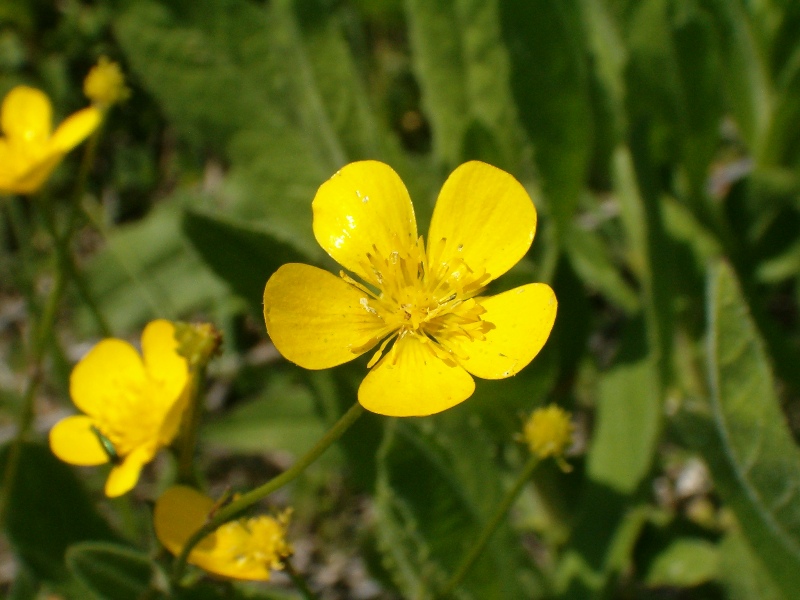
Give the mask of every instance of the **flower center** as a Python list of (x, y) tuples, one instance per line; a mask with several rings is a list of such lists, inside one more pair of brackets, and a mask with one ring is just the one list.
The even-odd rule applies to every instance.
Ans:
[[(361, 301), (363, 308), (384, 322), (384, 328), (370, 343), (388, 336), (369, 363), (370, 367), (377, 363), (389, 341), (409, 335), (416, 335), (431, 342), (434, 353), (450, 364), (454, 364), (459, 355), (454, 343), (460, 337), (471, 340), (482, 339), (495, 326), (481, 318), (486, 311), (474, 298), (483, 290), (490, 277), (486, 272), (476, 273), (459, 257), (436, 264), (431, 264), (425, 251), (423, 238), (420, 237), (415, 244), (405, 250), (394, 250), (384, 257), (375, 245), (362, 264), (362, 271), (373, 276), (366, 282), (378, 289), (377, 293), (358, 283), (343, 273), (339, 273), (344, 279), (367, 294)], [(363, 349), (353, 348), (357, 353)]]

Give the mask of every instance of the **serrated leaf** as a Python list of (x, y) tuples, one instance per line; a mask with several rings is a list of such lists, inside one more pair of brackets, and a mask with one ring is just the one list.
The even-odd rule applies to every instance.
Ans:
[(182, 229), (207, 264), (217, 275), (228, 283), (233, 291), (246, 300), (259, 311), (263, 301), (263, 292), (267, 279), (282, 265), (289, 262), (306, 262), (308, 258), (289, 241), (281, 239), (265, 227), (258, 227), (206, 211), (189, 209), (182, 215)]
[[(498, 167), (513, 168), (512, 156), (518, 137), (514, 132), (515, 122), (514, 108), (508, 83), (509, 61), (500, 31), (497, 2), (476, 0), (407, 0), (406, 6), (413, 63), (421, 89), (423, 105), (432, 124), (434, 153), (446, 164), (455, 166), (464, 160), (463, 152), (467, 141), (470, 151), (475, 151), (474, 139), (465, 139), (474, 122), (490, 134), (495, 144), (500, 146), (494, 156)], [(489, 156), (471, 156), (488, 160)]]
[[(407, 421), (393, 421), (380, 452), (376, 490), (376, 534), (384, 562), (404, 597), (423, 599), (435, 597), (436, 591), (453, 572), (466, 552), (477, 537), (490, 511), (499, 501), (502, 487), (497, 469), (489, 454), (490, 448), (478, 429), (468, 426), (464, 418), (452, 411), (427, 422), (427, 426), (417, 427)], [(504, 598), (513, 599), (530, 596), (520, 582), (521, 559), (520, 545), (512, 540), (507, 527), (501, 526), (461, 587), (458, 598), (488, 600)]]
[(709, 403), (710, 417), (706, 417), (700, 409), (683, 413), (681, 429), (690, 441), (702, 452), (708, 463), (715, 483), (723, 499), (736, 515), (743, 534), (775, 582), (788, 597), (793, 597), (800, 586), (800, 454), (787, 425), (778, 401), (767, 355), (731, 267), (725, 263), (718, 263), (709, 272), (707, 296), (709, 320), (708, 339), (708, 367), (711, 397)]
[(664, 586), (685, 588), (697, 586), (716, 579), (719, 568), (719, 552), (716, 545), (706, 540), (700, 539), (681, 538), (674, 541), (656, 556), (645, 577), (646, 584), (652, 587), (659, 587)]
[[(145, 554), (127, 547), (108, 543), (87, 542), (73, 545), (69, 548), (66, 555), (67, 565), (74, 576), (99, 600), (141, 600), (147, 592), (154, 576), (155, 566)], [(147, 597), (156, 599), (164, 596), (155, 594)]]
[[(17, 555), (36, 578), (57, 583), (64, 583), (69, 578), (64, 560), (67, 548), (75, 543), (87, 540), (115, 540), (115, 536), (108, 525), (95, 510), (85, 491), (69, 466), (56, 459), (47, 447), (25, 442), (22, 447), (15, 479), (12, 484), (12, 492), (7, 501), (6, 533)], [(7, 445), (3, 450), (2, 464), (7, 460), (9, 449)]]

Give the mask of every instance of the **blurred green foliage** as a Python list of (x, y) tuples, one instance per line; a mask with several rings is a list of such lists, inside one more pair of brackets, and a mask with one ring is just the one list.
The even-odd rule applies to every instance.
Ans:
[[(516, 437), (525, 413), (550, 400), (576, 412), (579, 433), (569, 474), (544, 464), (459, 591), (458, 599), (580, 598), (794, 599), (800, 586), (800, 504), (798, 304), (800, 253), (800, 3), (789, 0), (215, 0), (65, 0), (61, 2), (6, 0), (0, 6), (0, 95), (21, 82), (45, 89), (61, 117), (83, 105), (81, 79), (101, 54), (119, 61), (129, 75), (133, 96), (109, 115), (91, 178), (85, 227), (75, 244), (91, 292), (116, 336), (133, 336), (152, 317), (214, 320), (226, 334), (224, 354), (212, 370), (209, 410), (201, 432), (201, 462), (211, 485), (253, 488), (310, 446), (353, 400), (364, 364), (312, 374), (280, 361), (265, 341), (260, 297), (267, 278), (286, 261), (332, 266), (312, 238), (311, 201), (319, 184), (349, 161), (371, 158), (388, 162), (403, 177), (414, 199), (423, 232), (445, 175), (466, 159), (480, 159), (508, 170), (528, 188), (541, 216), (536, 242), (505, 285), (543, 280), (554, 286), (561, 308), (551, 339), (532, 365), (510, 381), (479, 382), (474, 398), (439, 416), (399, 421), (368, 415), (346, 434), (338, 448), (278, 500), (297, 506), (297, 539), (312, 538), (320, 553), (308, 559), (309, 584), (324, 598), (356, 597), (319, 575), (332, 552), (358, 555), (373, 585), (371, 598), (431, 598), (452, 572), (526, 459)], [(101, 499), (101, 479), (57, 463), (38, 436), (25, 447), (5, 527), (16, 576), (5, 583), (10, 598), (29, 599), (50, 591), (71, 598), (140, 598), (153, 582), (163, 591), (165, 581), (145, 502), (161, 488), (155, 477), (127, 503)], [(25, 256), (12, 221), (30, 211), (4, 198), (0, 283), (4, 361), (0, 406), (4, 427), (13, 429), (25, 367), (16, 299), (25, 298), (35, 318), (37, 287), (53, 266), (46, 241), (35, 256)], [(73, 289), (51, 343), (45, 394), (50, 410), (66, 410), (68, 365), (80, 355), (68, 343), (98, 336), (100, 329)], [(185, 598), (298, 598), (280, 578), (273, 587), (203, 583)], [(66, 195), (79, 159), (71, 155), (50, 183), (52, 196)], [(26, 235), (39, 240), (41, 225), (34, 218)]]

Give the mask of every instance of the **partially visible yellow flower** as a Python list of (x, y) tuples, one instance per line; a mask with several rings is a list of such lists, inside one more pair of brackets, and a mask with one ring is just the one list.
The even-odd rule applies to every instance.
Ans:
[(142, 356), (127, 341), (111, 338), (100, 341), (73, 369), (70, 380), (70, 393), (74, 404), (86, 414), (67, 417), (51, 428), (49, 438), (51, 450), (62, 460), (72, 464), (90, 466), (112, 462), (113, 466), (105, 487), (105, 493), (110, 497), (122, 495), (134, 487), (143, 466), (152, 460), (159, 449), (169, 444), (177, 434), (186, 403), (188, 372), (186, 360), (177, 354), (174, 324), (165, 320), (156, 320), (147, 325), (142, 334)]
[(50, 101), (42, 91), (25, 86), (17, 86), (6, 95), (0, 108), (0, 124), (3, 136), (0, 140), (0, 193), (32, 194), (40, 188), (66, 153), (84, 140), (96, 129), (102, 117), (98, 108), (90, 107), (80, 110), (66, 120), (52, 133), (52, 109)]
[[(286, 540), (290, 509), (275, 517), (259, 516), (232, 521), (224, 524), (194, 547), (188, 556), (188, 562), (198, 566), (211, 573), (225, 577), (246, 580), (269, 580), (271, 570), (283, 569), (283, 560), (292, 554), (292, 547)], [(215, 501), (187, 486), (175, 486), (168, 489), (156, 502), (154, 514), (154, 524), (157, 537), (172, 554), (178, 555), (192, 534), (204, 524), (216, 506)]]
[(130, 90), (125, 84), (125, 79), (118, 63), (111, 61), (103, 55), (85, 78), (83, 87), (84, 93), (91, 101), (101, 109), (105, 109), (116, 103), (126, 100), (130, 94)]
[(571, 415), (556, 405), (552, 404), (550, 406), (535, 409), (524, 426), (524, 437), (532, 453), (543, 459), (552, 456), (558, 460), (562, 459), (565, 451), (571, 446), (573, 439), (574, 427), (571, 421)]
[(533, 240), (537, 222), (535, 207), (522, 185), (508, 173), (477, 160), (461, 165), (449, 176), (440, 193), (431, 222), (427, 247), (418, 235), (413, 206), (402, 180), (388, 165), (371, 160), (346, 165), (319, 188), (313, 202), (313, 228), (317, 241), (331, 257), (362, 281), (358, 282), (342, 271), (338, 277), (316, 267), (300, 264), (284, 264), (267, 282), (264, 293), (264, 315), (268, 332), (277, 349), (289, 360), (307, 369), (323, 369), (342, 364), (379, 346), (368, 365), (369, 372), (358, 390), (358, 401), (370, 411), (391, 416), (423, 416), (443, 411), (467, 399), (475, 390), (473, 376), (499, 380), (516, 374), (534, 358), (547, 340), (555, 320), (557, 304), (553, 290), (547, 284), (531, 283), (491, 297), (482, 296), (488, 283), (505, 273), (525, 255)]

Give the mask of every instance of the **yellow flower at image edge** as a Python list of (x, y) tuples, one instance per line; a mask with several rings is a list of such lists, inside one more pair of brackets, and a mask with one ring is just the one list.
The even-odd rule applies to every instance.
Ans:
[(74, 404), (86, 414), (67, 417), (51, 428), (49, 438), (51, 450), (62, 460), (75, 465), (91, 466), (112, 462), (113, 466), (105, 487), (106, 494), (110, 497), (122, 495), (134, 487), (143, 466), (152, 460), (159, 449), (169, 444), (176, 437), (187, 398), (185, 393), (189, 376), (186, 360), (176, 353), (175, 327), (170, 321), (157, 320), (147, 324), (141, 336), (142, 356), (126, 341), (111, 338), (100, 341), (73, 369), (70, 379), (70, 393)]
[(403, 182), (389, 166), (374, 160), (348, 164), (320, 187), (313, 202), (315, 236), (322, 248), (360, 282), (341, 271), (339, 277), (316, 267), (300, 264), (284, 264), (267, 282), (264, 293), (264, 314), (268, 332), (277, 349), (288, 359), (307, 369), (323, 369), (342, 364), (376, 348), (358, 392), (359, 402), (370, 411), (391, 416), (423, 416), (443, 411), (467, 399), (475, 390), (472, 375), (487, 379), (499, 379), (515, 375), (535, 357), (547, 340), (555, 320), (557, 304), (553, 291), (547, 284), (531, 283), (494, 296), (482, 296), (487, 284), (509, 270), (528, 252), (536, 230), (536, 210), (524, 187), (508, 173), (479, 161), (463, 164), (449, 176), (439, 195), (430, 226), (427, 247), (418, 235), (413, 206)]
[(93, 107), (82, 109), (65, 120), (56, 130), (52, 133), (52, 108), (48, 97), (39, 90), (24, 86), (14, 87), (6, 96), (0, 108), (0, 123), (3, 135), (0, 139), (0, 193), (11, 193), (28, 194), (36, 192), (47, 179), (66, 153), (83, 141), (96, 129), (101, 120), (101, 112)]
[[(286, 542), (286, 530), (290, 514), (288, 510), (276, 517), (260, 516), (232, 521), (224, 524), (194, 547), (188, 556), (188, 562), (216, 575), (238, 579), (267, 581), (270, 577), (270, 570), (282, 569), (284, 559), (292, 554), (292, 546)], [(178, 556), (191, 535), (205, 523), (217, 504), (211, 499), (187, 486), (174, 486), (166, 491), (157, 501), (154, 512), (154, 526), (159, 541), (174, 555)]]

